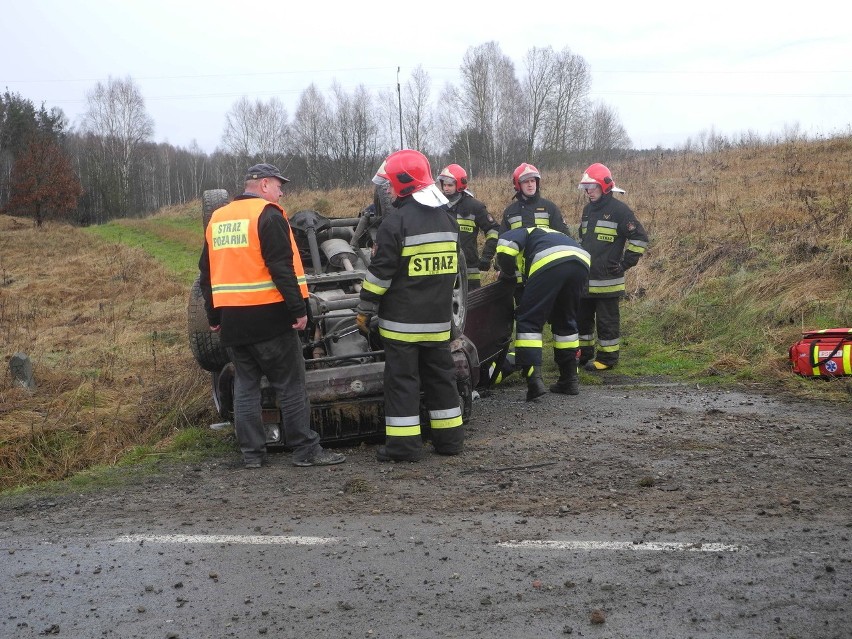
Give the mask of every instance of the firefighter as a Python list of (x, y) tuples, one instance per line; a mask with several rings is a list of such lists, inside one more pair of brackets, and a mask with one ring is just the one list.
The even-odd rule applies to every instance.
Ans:
[(306, 329), (308, 289), (302, 262), (285, 212), (278, 202), (288, 181), (274, 165), (264, 163), (250, 167), (245, 177), (245, 191), (229, 204), (214, 211), (205, 232), (205, 242), (199, 262), (199, 282), (211, 331), (218, 332), (235, 370), (234, 395), (234, 427), (247, 469), (259, 469), (266, 458), (266, 434), (263, 422), (261, 382), (264, 375), (275, 393), (288, 446), (293, 447), (292, 464), (303, 467), (339, 464), (345, 460), (344, 455), (322, 449), (319, 436), (310, 426), (310, 407), (305, 384), (305, 365), (298, 331)]
[[(551, 201), (541, 197), (541, 174), (533, 164), (521, 163), (513, 172), (512, 181), (515, 192), (514, 200), (504, 211), (499, 231), (500, 235), (511, 229), (536, 227), (553, 229), (568, 236), (569, 232), (559, 208)], [(516, 354), (514, 349), (511, 345), (502, 364), (499, 368), (493, 363), (489, 371), (491, 383), (496, 384), (504, 380), (516, 370), (515, 358)], [(516, 306), (523, 290), (519, 276), (515, 297)]]
[(523, 163), (514, 170), (512, 177), (515, 192), (514, 201), (504, 210), (503, 217), (499, 230), (500, 235), (509, 229), (536, 227), (551, 228), (568, 235), (569, 233), (559, 208), (551, 201), (541, 197), (541, 175), (536, 167), (528, 163)]
[(547, 228), (534, 227), (512, 229), (500, 235), (497, 250), (497, 261), (502, 277), (522, 276), (524, 286), (516, 312), (516, 337), (515, 341), (516, 365), (527, 381), (527, 402), (547, 393), (542, 377), (542, 332), (545, 323), (549, 321), (552, 331), (555, 361), (560, 371), (559, 380), (550, 388), (553, 392), (571, 395), (579, 395), (578, 360), (579, 338), (576, 317), (581, 295), (588, 279), (590, 256), (577, 242), (563, 233)]
[(385, 215), (377, 233), (375, 253), (363, 284), (357, 309), (357, 321), (362, 333), (369, 334), (375, 316), (385, 353), (384, 385), (386, 444), (377, 448), (377, 460), (382, 461), (418, 461), (422, 453), (420, 394), (422, 388), (431, 428), (431, 439), (437, 454), (454, 455), (462, 451), (464, 438), (462, 416), (450, 347), (453, 290), (458, 271), (458, 226), (446, 207), (447, 199), (434, 184), (428, 160), (419, 151), (404, 149), (387, 156), (384, 173), (390, 183), (395, 209)]
[[(437, 178), (443, 193), (449, 200), (448, 208), (456, 217), (460, 233), (459, 242), (466, 261), (467, 270), (468, 290), (478, 289), (481, 284), (481, 272), (490, 270), (497, 243), (499, 225), (487, 210), (486, 205), (475, 197), (467, 190), (468, 180), (466, 171), (459, 164), (450, 164), (441, 171)], [(478, 250), (478, 241), (480, 229), (485, 237), (481, 257)]]
[[(624, 203), (614, 197), (613, 193), (625, 193), (623, 189), (617, 187), (608, 168), (599, 162), (588, 166), (581, 179), (578, 188), (585, 191), (589, 201), (583, 208), (579, 232), (582, 246), (591, 256), (591, 268), (588, 288), (581, 300), (578, 318), (581, 351), (580, 362), (587, 371), (595, 372), (610, 369), (618, 363), (620, 348), (620, 301), (625, 291), (625, 272), (636, 264), (648, 246), (648, 236), (632, 210)], [(595, 338), (597, 333), (597, 353)]]

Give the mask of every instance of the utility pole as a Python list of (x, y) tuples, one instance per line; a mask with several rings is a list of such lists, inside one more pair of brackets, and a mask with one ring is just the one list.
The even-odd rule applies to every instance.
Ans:
[(399, 127), (400, 145), (400, 149), (404, 149), (403, 142), (402, 115), (401, 94), (401, 88), (399, 78), (400, 68), (398, 65), (397, 72), (397, 90), (398, 94), (399, 116)]

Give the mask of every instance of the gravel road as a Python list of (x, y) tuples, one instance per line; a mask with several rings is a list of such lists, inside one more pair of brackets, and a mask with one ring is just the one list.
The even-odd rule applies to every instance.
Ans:
[(852, 637), (852, 548), (852, 476), (849, 456), (852, 415), (849, 404), (816, 404), (751, 389), (721, 390), (609, 375), (601, 386), (583, 385), (580, 397), (548, 395), (530, 404), (516, 383), (477, 400), (464, 454), (450, 459), (429, 453), (419, 464), (378, 464), (372, 444), (347, 449), (347, 464), (324, 468), (295, 469), (286, 453), (274, 454), (262, 470), (242, 470), (239, 453), (198, 463), (163, 465), (154, 474), (116, 468), (108, 488), (33, 492), (0, 498), (3, 597), (0, 601), (0, 636), (135, 637), (317, 636), (392, 637), (799, 637)]

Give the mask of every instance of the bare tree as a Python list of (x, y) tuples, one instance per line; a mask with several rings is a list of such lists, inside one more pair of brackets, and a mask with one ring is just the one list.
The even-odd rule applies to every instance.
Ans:
[(353, 106), (350, 96), (345, 92), (340, 84), (334, 81), (332, 87), (332, 110), (330, 120), (331, 125), (328, 130), (328, 146), (329, 156), (332, 163), (334, 176), (334, 186), (339, 186), (348, 183), (354, 134), (353, 127)]
[(330, 117), (329, 108), (324, 97), (312, 82), (301, 94), (296, 109), (293, 124), (293, 132), (294, 152), (300, 155), (305, 164), (307, 183), (308, 188), (317, 188), (324, 186), (323, 177), (325, 162), (327, 155), (327, 132), (330, 125)]
[(411, 79), (406, 83), (404, 92), (405, 96), (403, 103), (403, 129), (408, 146), (428, 155), (433, 124), (433, 118), (429, 107), (431, 80), (428, 73), (419, 65), (412, 73)]
[(597, 103), (592, 106), (587, 122), (588, 140), (588, 150), (594, 153), (596, 157), (605, 158), (607, 152), (618, 149), (625, 149), (630, 147), (631, 141), (624, 128), (616, 111), (611, 107), (602, 103)]
[(470, 172), (472, 168), (472, 152), (469, 123), (463, 105), (463, 99), (458, 88), (451, 84), (447, 83), (441, 93), (437, 105), (435, 118), (437, 127), (440, 132), (439, 139), (444, 141), (440, 152), (450, 154), (449, 161), (463, 164)]
[(528, 102), (526, 119), (527, 133), (527, 145), (525, 158), (529, 161), (533, 162), (537, 161), (536, 152), (541, 147), (542, 128), (549, 109), (552, 107), (557, 79), (555, 54), (551, 46), (543, 48), (534, 47), (528, 51), (525, 60), (526, 74), (522, 82), (523, 92)]
[(467, 125), (479, 134), (480, 146), (472, 152), (485, 170), (493, 174), (506, 167), (508, 149), (513, 138), (519, 136), (522, 123), (523, 103), (519, 84), (514, 73), (514, 66), (510, 59), (503, 54), (498, 44), (493, 41), (467, 49), (460, 69), (462, 81), (458, 94)]
[(377, 137), (377, 147), (380, 156), (385, 157), (391, 152), (399, 149), (400, 143), (398, 101), (395, 91), (381, 90), (378, 95), (375, 104), (378, 130)]
[(524, 151), (524, 119), (527, 102), (524, 98), (521, 86), (516, 76), (514, 65), (507, 56), (503, 56), (496, 64), (496, 81), (497, 89), (495, 93), (496, 101), (494, 131), (494, 143), (495, 155), (493, 172), (500, 172), (510, 169), (515, 163), (515, 159)]
[(543, 125), (545, 130), (544, 150), (553, 161), (557, 161), (569, 151), (581, 148), (583, 144), (576, 136), (578, 132), (582, 133), (582, 119), (587, 110), (591, 81), (588, 65), (583, 57), (574, 54), (566, 47), (554, 57), (552, 70), (554, 78), (554, 85)]
[(109, 78), (106, 84), (98, 82), (93, 90), (87, 94), (87, 109), (83, 121), (83, 130), (93, 136), (99, 147), (100, 170), (102, 175), (106, 208), (113, 215), (125, 215), (131, 212), (131, 182), (132, 168), (141, 145), (152, 137), (154, 124), (152, 118), (147, 114), (144, 97), (129, 76), (122, 80)]
[(194, 138), (187, 149), (186, 176), (189, 181), (188, 198), (192, 199), (200, 197), (202, 193), (202, 185), (206, 176), (207, 162), (207, 158)]
[(329, 133), (328, 150), (334, 173), (334, 186), (339, 186), (357, 183), (365, 179), (376, 154), (376, 136), (378, 129), (370, 95), (362, 84), (358, 86), (352, 95), (347, 94), (337, 82), (332, 85), (333, 103)]
[(353, 137), (352, 146), (354, 183), (360, 183), (365, 179), (373, 175), (373, 166), (378, 150), (377, 138), (378, 130), (378, 111), (374, 105), (372, 96), (362, 84), (356, 88), (352, 101), (352, 114)]
[(222, 137), (222, 144), (228, 152), (246, 161), (280, 162), (288, 150), (289, 136), (288, 114), (281, 102), (273, 96), (267, 104), (260, 100), (250, 101), (245, 97), (237, 101), (226, 115), (225, 130)]

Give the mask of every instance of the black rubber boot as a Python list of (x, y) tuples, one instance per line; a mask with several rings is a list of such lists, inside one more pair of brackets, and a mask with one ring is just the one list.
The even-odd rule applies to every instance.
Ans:
[(531, 401), (547, 393), (547, 389), (544, 383), (540, 371), (534, 371), (527, 379), (527, 390), (526, 401)]
[(403, 457), (396, 457), (389, 454), (387, 450), (386, 446), (378, 446), (376, 449), (376, 459), (380, 462), (417, 462), (421, 459), (419, 454), (413, 454)]
[(578, 364), (576, 360), (568, 363), (564, 366), (560, 366), (560, 376), (557, 382), (550, 387), (550, 391), (558, 394), (575, 395), (579, 395), (579, 387)]

